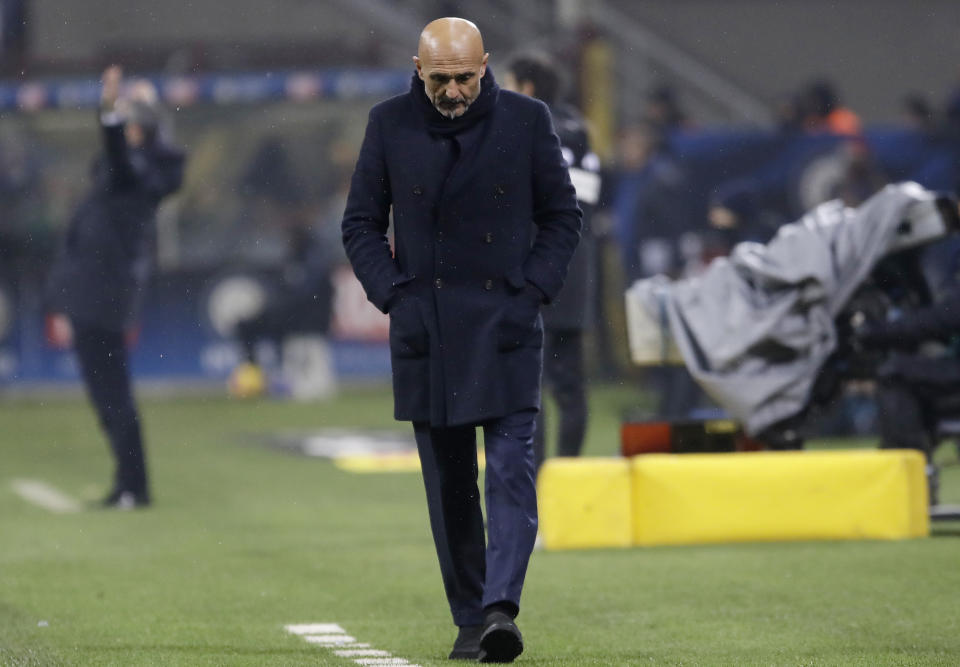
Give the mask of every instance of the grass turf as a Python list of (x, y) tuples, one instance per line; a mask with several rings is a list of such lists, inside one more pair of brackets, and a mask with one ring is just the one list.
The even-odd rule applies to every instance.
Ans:
[[(349, 665), (353, 662), (283, 631), (286, 623), (335, 622), (359, 640), (421, 665), (443, 665), (453, 638), (427, 522), (423, 491), (417, 474), (356, 475), (341, 471), (327, 461), (297, 457), (256, 445), (251, 435), (334, 426), (408, 429), (392, 421), (389, 391), (380, 387), (348, 390), (330, 403), (310, 404), (206, 398), (141, 400), (156, 504), (148, 511), (54, 514), (28, 504), (10, 491), (13, 478), (39, 479), (88, 502), (104, 494), (110, 461), (88, 404), (78, 398), (6, 401), (0, 404), (0, 665)], [(960, 621), (958, 617), (960, 526), (941, 523), (934, 538), (899, 542), (819, 542), (534, 553), (519, 621), (527, 643), (519, 662), (534, 665), (954, 665), (960, 663)], [(592, 395), (587, 455), (615, 455), (621, 413), (639, 401), (634, 389), (618, 386), (597, 388)], [(950, 465), (943, 473), (943, 501), (960, 503), (960, 468)], [(939, 453), (947, 464), (957, 460), (952, 446)], [(816, 446), (870, 446), (865, 441)]]

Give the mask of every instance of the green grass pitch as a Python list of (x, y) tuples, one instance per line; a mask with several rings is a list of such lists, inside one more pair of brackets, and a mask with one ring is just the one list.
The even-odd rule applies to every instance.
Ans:
[[(337, 623), (358, 640), (422, 666), (455, 664), (445, 660), (455, 633), (446, 606), (428, 527), (423, 489), (417, 473), (351, 475), (328, 462), (271, 450), (255, 443), (257, 434), (335, 426), (408, 429), (392, 421), (388, 388), (351, 388), (326, 404), (230, 400), (219, 397), (141, 400), (156, 505), (147, 511), (54, 513), (27, 503), (11, 490), (15, 479), (37, 479), (87, 503), (104, 494), (111, 463), (90, 409), (80, 397), (0, 401), (0, 665), (352, 665), (353, 661), (283, 630), (291, 623)], [(897, 542), (816, 542), (534, 553), (518, 622), (527, 642), (520, 665), (960, 665), (960, 524), (938, 524), (932, 538)], [(588, 455), (615, 455), (621, 411), (637, 403), (637, 391), (624, 385), (598, 388), (592, 395)], [(953, 445), (943, 447), (943, 502), (960, 503), (960, 473)], [(868, 440), (815, 446), (872, 446)]]

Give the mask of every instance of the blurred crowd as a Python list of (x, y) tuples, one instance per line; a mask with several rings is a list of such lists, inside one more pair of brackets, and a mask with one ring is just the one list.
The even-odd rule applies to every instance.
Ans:
[(603, 203), (610, 218), (609, 236), (619, 252), (626, 282), (663, 272), (676, 277), (695, 273), (709, 258), (723, 254), (738, 241), (767, 241), (783, 223), (792, 221), (820, 202), (840, 198), (847, 206), (857, 206), (889, 182), (913, 179), (934, 190), (954, 191), (960, 181), (960, 85), (939, 105), (916, 93), (903, 95), (900, 125), (865, 129), (856, 111), (844, 105), (840, 92), (829, 80), (817, 80), (782, 98), (777, 105), (777, 126), (770, 131), (745, 131), (697, 126), (670, 85), (659, 85), (649, 92), (641, 119), (620, 129), (616, 162), (610, 169)]
[[(696, 122), (673, 87), (664, 83), (649, 90), (639, 119), (620, 128), (614, 164), (607, 166), (601, 205), (593, 225), (600, 253), (598, 304), (607, 310), (598, 320), (596, 365), (609, 375), (623, 372), (623, 362), (618, 359), (616, 331), (603, 329), (612, 325), (623, 289), (636, 280), (661, 273), (677, 278), (695, 275), (713, 258), (724, 255), (739, 241), (767, 242), (782, 224), (796, 220), (817, 204), (836, 198), (855, 208), (887, 183), (914, 180), (933, 190), (955, 193), (960, 185), (960, 84), (935, 102), (918, 93), (903, 94), (899, 123), (865, 128), (857, 112), (844, 103), (842, 93), (829, 79), (811, 81), (777, 101), (775, 128), (760, 130), (703, 126)], [(679, 400), (687, 406), (691, 398)]]
[[(889, 182), (915, 180), (934, 190), (955, 191), (960, 178), (960, 85), (937, 100), (917, 93), (903, 94), (899, 124), (866, 127), (830, 80), (807, 82), (777, 102), (775, 127), (757, 128), (702, 125), (685, 107), (679, 91), (667, 82), (649, 89), (638, 117), (622, 122), (615, 141), (616, 152), (603, 167), (602, 189), (590, 231), (596, 247), (593, 298), (598, 315), (588, 350), (588, 369), (592, 376), (621, 377), (630, 370), (626, 362), (621, 306), (623, 289), (637, 279), (661, 273), (674, 277), (690, 276), (740, 241), (766, 241), (786, 222), (793, 221), (816, 204), (835, 197), (854, 207)], [(334, 274), (347, 270), (339, 238), (339, 221), (362, 119), (348, 104), (334, 114), (321, 103), (298, 112), (292, 102), (268, 108), (249, 107), (241, 111), (199, 111), (178, 117), (177, 138), (191, 149), (191, 165), (176, 203), (173, 236), (160, 215), (160, 271), (247, 266), (273, 272), (271, 284), (290, 293), (294, 309), (305, 286), (323, 284), (322, 312), (301, 328), (330, 329)], [(79, 177), (90, 152), (79, 150), (78, 133), (54, 142), (24, 118), (8, 117), (0, 126), (0, 279), (12, 283), (42, 279), (43, 264), (54, 252), (57, 238), (84, 184)], [(255, 337), (275, 337), (277, 327), (268, 318), (243, 326), (245, 355), (251, 357)], [(170, 237), (178, 244), (176, 261), (164, 262)]]

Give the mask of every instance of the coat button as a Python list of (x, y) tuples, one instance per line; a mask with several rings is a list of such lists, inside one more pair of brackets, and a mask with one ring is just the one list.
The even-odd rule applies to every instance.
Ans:
[(436, 278), (434, 282), (435, 287), (438, 289), (442, 288), (442, 281), (440, 278)]
[(484, 284), (485, 291), (486, 290), (492, 290), (493, 286), (493, 280), (489, 279), (487, 279)]
[(491, 232), (487, 232), (485, 235), (484, 240), (488, 244), (493, 242), (493, 236)]
[(412, 190), (413, 194), (419, 196), (423, 194), (423, 188), (419, 185), (415, 185)]
[(438, 242), (442, 242), (443, 240), (443, 233), (442, 231), (438, 231), (436, 235), (436, 239)]
[(501, 195), (505, 194), (505, 189), (503, 185), (499, 184), (498, 184), (494, 186), (494, 190), (497, 195)]

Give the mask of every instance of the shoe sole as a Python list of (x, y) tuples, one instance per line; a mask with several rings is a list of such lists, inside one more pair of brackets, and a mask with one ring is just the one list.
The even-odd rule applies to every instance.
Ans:
[(486, 663), (510, 663), (523, 652), (522, 638), (515, 629), (507, 625), (494, 625), (486, 630), (480, 641), (481, 648), (479, 662)]

